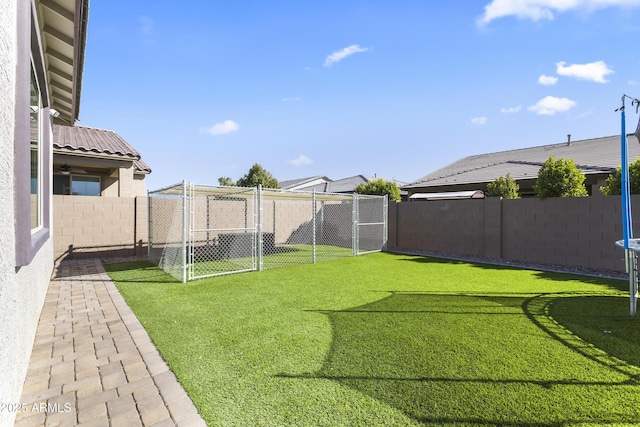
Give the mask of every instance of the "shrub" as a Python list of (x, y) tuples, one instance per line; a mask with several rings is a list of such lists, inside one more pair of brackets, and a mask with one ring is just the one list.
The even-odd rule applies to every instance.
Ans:
[(248, 187), (254, 187), (261, 183), (263, 188), (280, 188), (277, 179), (274, 178), (271, 173), (267, 171), (260, 165), (256, 163), (250, 169), (246, 175), (245, 175), (237, 181), (237, 186)]
[(507, 199), (516, 199), (520, 198), (518, 191), (519, 191), (519, 186), (509, 173), (505, 176), (501, 176), (496, 179), (492, 182), (487, 185), (487, 195), (490, 197), (501, 197)]
[(575, 164), (572, 159), (566, 159), (560, 158), (555, 160), (552, 154), (539, 170), (537, 179), (533, 189), (537, 192), (538, 197), (542, 199), (550, 197), (581, 197), (588, 196), (584, 183), (586, 177)]
[[(621, 193), (622, 180), (621, 175), (621, 166), (618, 166), (614, 174), (610, 174), (606, 181), (608, 185), (600, 187), (600, 191), (605, 195), (620, 195)], [(632, 194), (640, 194), (640, 157), (629, 165), (629, 179), (630, 189)]]
[(234, 186), (236, 185), (230, 177), (221, 177), (217, 179), (220, 186)]
[(391, 181), (387, 181), (383, 179), (379, 178), (378, 179), (374, 179), (366, 183), (362, 183), (357, 186), (354, 191), (359, 194), (378, 195), (388, 195), (389, 200), (393, 200), (398, 201), (401, 199), (400, 195), (400, 191), (396, 183)]

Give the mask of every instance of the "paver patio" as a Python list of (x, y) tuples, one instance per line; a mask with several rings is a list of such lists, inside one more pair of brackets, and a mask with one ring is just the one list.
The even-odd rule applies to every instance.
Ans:
[(15, 427), (48, 425), (115, 426), (206, 426), (191, 400), (168, 367), (141, 324), (134, 315), (106, 273), (99, 259), (63, 261), (55, 268), (40, 318), (21, 400), (25, 410), (16, 415)]

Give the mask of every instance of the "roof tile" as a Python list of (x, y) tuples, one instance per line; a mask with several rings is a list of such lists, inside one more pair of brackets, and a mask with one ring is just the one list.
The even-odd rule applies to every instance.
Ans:
[(151, 169), (145, 162), (141, 160), (141, 155), (128, 143), (119, 135), (115, 131), (83, 126), (70, 126), (55, 124), (53, 126), (53, 149), (62, 151), (66, 150), (71, 151), (100, 154), (133, 160), (135, 169), (141, 172), (151, 173)]
[[(411, 188), (459, 184), (468, 183), (484, 183), (491, 182), (497, 178), (510, 173), (514, 179), (536, 178), (540, 166), (552, 155), (556, 158), (572, 159), (577, 166), (586, 174), (597, 172), (611, 172), (621, 164), (620, 141), (620, 135), (576, 141), (519, 149), (476, 155), (465, 157), (449, 165), (435, 171), (402, 188)], [(629, 158), (632, 162), (640, 156), (640, 145), (637, 138), (632, 134), (628, 135)]]

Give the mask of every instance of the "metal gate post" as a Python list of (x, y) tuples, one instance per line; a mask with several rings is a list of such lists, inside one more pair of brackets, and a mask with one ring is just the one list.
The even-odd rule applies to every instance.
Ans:
[(187, 231), (187, 203), (186, 201), (187, 197), (186, 193), (187, 189), (187, 185), (185, 180), (183, 180), (182, 191), (182, 211), (183, 209), (182, 218), (182, 283), (186, 283), (187, 279), (187, 235), (186, 237)]
[(316, 193), (314, 188), (312, 195), (312, 263), (315, 264), (316, 262)]
[(357, 193), (353, 193), (352, 198), (352, 219), (353, 223), (352, 228), (352, 254), (354, 257), (357, 256), (358, 250), (358, 211), (357, 213), (358, 207), (358, 202)]
[(388, 195), (384, 195), (383, 208), (383, 241), (382, 250), (385, 251), (387, 250), (388, 236)]
[(152, 209), (152, 197), (147, 189), (148, 210), (148, 214), (147, 237), (148, 242), (147, 247), (148, 248), (147, 253), (147, 260), (151, 260), (152, 246)]
[(258, 247), (257, 251), (258, 263), (258, 271), (263, 271), (263, 210), (262, 189), (262, 185), (258, 183), (257, 189), (258, 219)]

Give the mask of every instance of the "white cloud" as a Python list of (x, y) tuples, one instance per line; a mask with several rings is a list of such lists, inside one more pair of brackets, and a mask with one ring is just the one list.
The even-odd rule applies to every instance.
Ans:
[(212, 127), (203, 129), (203, 131), (210, 134), (215, 136), (227, 134), (235, 132), (240, 129), (239, 125), (233, 120), (227, 120), (214, 124)]
[(483, 116), (479, 117), (475, 117), (471, 119), (471, 123), (477, 125), (482, 125), (486, 124), (487, 120), (487, 118)]
[(335, 63), (339, 62), (347, 57), (356, 53), (366, 52), (371, 50), (367, 48), (363, 48), (358, 45), (351, 45), (339, 51), (334, 52), (326, 57), (324, 64), (324, 67), (331, 67)]
[(485, 6), (483, 15), (477, 19), (477, 24), (481, 26), (488, 24), (493, 20), (504, 17), (513, 16), (522, 19), (529, 19), (533, 21), (546, 20), (550, 20), (554, 19), (554, 13), (571, 11), (592, 12), (596, 10), (611, 7), (633, 7), (640, 6), (640, 0), (493, 0)]
[(515, 106), (517, 107), (504, 108), (500, 109), (501, 113), (506, 114), (513, 114), (517, 113), (521, 111), (521, 106)]
[(557, 83), (558, 79), (557, 77), (551, 76), (547, 76), (543, 74), (538, 79), (538, 83), (542, 85), (554, 85)]
[(605, 84), (609, 80), (605, 80), (605, 76), (614, 72), (611, 70), (604, 61), (600, 61), (584, 64), (574, 64), (567, 66), (564, 65), (567, 64), (564, 61), (556, 63), (557, 71), (556, 69), (557, 74), (564, 76), (574, 77), (580, 80), (587, 80)]
[(292, 166), (297, 167), (313, 164), (313, 160), (312, 160), (304, 154), (300, 154), (298, 157), (288, 162), (292, 165)]
[(139, 18), (140, 28), (140, 32), (143, 34), (148, 35), (152, 33), (154, 29), (154, 21), (150, 18), (146, 16), (140, 16)]
[(539, 115), (553, 115), (557, 113), (567, 111), (576, 105), (576, 102), (567, 98), (559, 98), (551, 96), (548, 96), (538, 101), (535, 105), (528, 107), (528, 110), (534, 112)]

